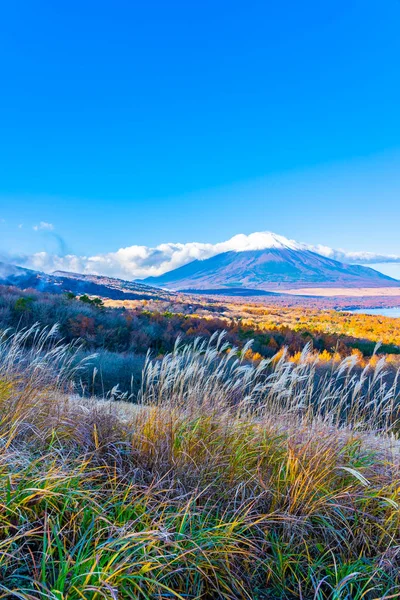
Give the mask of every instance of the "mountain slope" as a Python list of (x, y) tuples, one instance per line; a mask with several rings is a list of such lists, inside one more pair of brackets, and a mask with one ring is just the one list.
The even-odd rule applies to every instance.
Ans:
[(145, 279), (144, 283), (176, 290), (195, 289), (199, 290), (243, 287), (258, 290), (281, 289), (314, 285), (325, 287), (335, 286), (346, 287), (378, 287), (400, 285), (397, 281), (370, 268), (357, 265), (349, 265), (322, 256), (304, 248), (300, 245), (292, 247), (276, 244), (272, 247), (259, 250), (229, 251), (204, 260), (197, 260), (160, 276)]
[(71, 292), (75, 294), (85, 294), (104, 297), (117, 300), (130, 300), (164, 298), (171, 295), (161, 290), (151, 287), (142, 283), (138, 283), (107, 277), (92, 275), (85, 275), (60, 271), (54, 273), (50, 275), (42, 272), (15, 266), (7, 263), (0, 262), (0, 285), (11, 285), (23, 289), (33, 288), (42, 292), (57, 293)]
[[(106, 276), (89, 274), (82, 274), (64, 271), (54, 271), (52, 276), (62, 280), (64, 285), (68, 285), (70, 287), (74, 287), (80, 294), (82, 288), (85, 288), (85, 293), (100, 295), (115, 299), (128, 299), (128, 295), (141, 295), (145, 294), (151, 297), (155, 296), (160, 297), (165, 297), (169, 295), (158, 288), (147, 285), (141, 282), (134, 282)], [(92, 292), (91, 289), (96, 290)]]

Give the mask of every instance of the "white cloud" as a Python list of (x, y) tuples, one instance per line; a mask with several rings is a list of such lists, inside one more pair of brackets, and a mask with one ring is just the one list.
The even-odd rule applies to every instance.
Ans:
[(33, 226), (33, 229), (36, 231), (42, 230), (53, 231), (54, 229), (54, 225), (50, 223), (42, 221), (38, 224)]
[(308, 246), (309, 249), (323, 256), (342, 262), (354, 264), (362, 264), (393, 263), (400, 263), (400, 255), (393, 255), (391, 254), (387, 255), (369, 252), (349, 252), (339, 249), (336, 250), (326, 246), (320, 245)]
[[(47, 272), (62, 270), (112, 276), (130, 280), (160, 275), (166, 272), (184, 265), (196, 259), (205, 259), (220, 253), (233, 250), (237, 251), (254, 250), (287, 246), (293, 249), (304, 249), (312, 251), (333, 259), (356, 264), (369, 264), (378, 270), (382, 263), (400, 264), (400, 256), (375, 254), (370, 252), (347, 252), (320, 245), (316, 246), (298, 243), (292, 240), (267, 232), (257, 232), (249, 235), (239, 234), (226, 241), (214, 244), (197, 242), (181, 243), (164, 243), (154, 247), (134, 245), (118, 249), (117, 251), (90, 256), (81, 256), (69, 254), (61, 256), (44, 252), (40, 252), (27, 256), (15, 258), (13, 262), (26, 267)], [(47, 226), (40, 229), (49, 229)]]

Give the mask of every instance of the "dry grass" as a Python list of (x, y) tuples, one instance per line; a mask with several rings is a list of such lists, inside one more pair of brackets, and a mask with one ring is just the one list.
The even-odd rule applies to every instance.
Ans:
[[(40, 333), (37, 329), (2, 341), (0, 348), (0, 597), (27, 599), (219, 599), (364, 599), (398, 597), (400, 552), (399, 519), (400, 474), (397, 438), (398, 396), (397, 381), (388, 387), (382, 362), (371, 377), (353, 375), (350, 360), (321, 380), (307, 356), (297, 366), (282, 358), (275, 364), (246, 365), (236, 349), (228, 354), (222, 338), (180, 347), (161, 361), (146, 361), (139, 407), (124, 403), (77, 399), (67, 392), (74, 349), (52, 343), (52, 332)], [(27, 342), (36, 335), (36, 343), (28, 349)]]

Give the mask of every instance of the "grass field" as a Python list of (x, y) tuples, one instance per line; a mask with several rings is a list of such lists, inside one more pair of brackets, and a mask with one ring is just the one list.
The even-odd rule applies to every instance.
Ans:
[(235, 349), (227, 353), (223, 337), (178, 346), (161, 360), (146, 362), (138, 405), (80, 399), (69, 387), (75, 349), (53, 341), (54, 332), (35, 329), (0, 339), (0, 598), (68, 600), (133, 599), (357, 599), (398, 598), (400, 591), (400, 474), (398, 382), (386, 383), (384, 359), (373, 370), (354, 374), (352, 356), (319, 378), (306, 352), (299, 363), (264, 361), (257, 365), (244, 363)]

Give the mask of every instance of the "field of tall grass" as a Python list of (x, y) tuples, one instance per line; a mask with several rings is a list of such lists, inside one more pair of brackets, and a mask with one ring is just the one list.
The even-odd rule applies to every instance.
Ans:
[(296, 364), (284, 358), (248, 364), (243, 359), (247, 351), (228, 348), (222, 335), (187, 345), (180, 343), (160, 361), (147, 357), (137, 404), (80, 398), (69, 385), (78, 376), (75, 355), (79, 348), (55, 341), (56, 329), (41, 331), (37, 326), (10, 336), (6, 331), (0, 341), (0, 598), (68, 600), (173, 599), (283, 599), (320, 600), (398, 598), (400, 593), (400, 507), (399, 382), (386, 379), (383, 358), (372, 371), (355, 372), (352, 356), (320, 377), (307, 349)]

